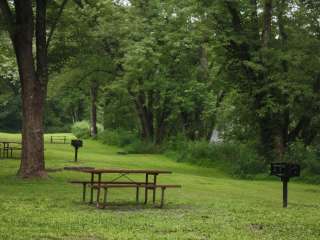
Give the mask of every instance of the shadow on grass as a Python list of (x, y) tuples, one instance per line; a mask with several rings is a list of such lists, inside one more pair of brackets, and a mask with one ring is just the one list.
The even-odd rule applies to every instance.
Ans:
[(168, 202), (161, 208), (159, 204), (157, 202), (155, 205), (151, 204), (147, 204), (139, 203), (138, 204), (130, 202), (123, 202), (125, 201), (119, 202), (108, 202), (104, 209), (103, 207), (99, 208), (96, 207), (96, 203), (91, 204), (89, 203), (85, 203), (77, 201), (73, 201), (73, 203), (79, 206), (88, 206), (88, 207), (96, 209), (98, 211), (108, 211), (115, 212), (113, 211), (122, 212), (135, 212), (147, 210), (161, 210), (165, 211), (172, 210), (185, 210), (193, 208), (189, 205), (185, 204), (176, 204)]

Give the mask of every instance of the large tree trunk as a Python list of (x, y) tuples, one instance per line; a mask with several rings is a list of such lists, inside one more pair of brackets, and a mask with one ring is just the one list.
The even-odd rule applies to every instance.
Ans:
[[(18, 175), (25, 178), (34, 177), (45, 176), (44, 151), (43, 133), (44, 131), (43, 124), (44, 104), (46, 96), (48, 77), (48, 57), (47, 48), (56, 26), (58, 20), (68, 0), (64, 0), (59, 9), (59, 11), (52, 28), (49, 33), (50, 37), (47, 42), (47, 31), (46, 20), (47, 0), (17, 0), (13, 1), (5, 0), (0, 0), (0, 9), (6, 27), (8, 31), (15, 51), (19, 72), (21, 86), (22, 110), (23, 119), (22, 120), (22, 156), (21, 163)], [(36, 34), (36, 51), (33, 51), (33, 47), (34, 29)], [(13, 13), (8, 3), (14, 3), (15, 13)], [(34, 22), (33, 10), (34, 5), (36, 9), (36, 19)], [(33, 60), (36, 59), (36, 67)]]
[[(33, 37), (34, 27), (33, 18), (32, 1), (15, 1), (16, 15), (16, 24), (17, 29), (12, 36), (12, 40), (16, 54), (22, 91), (23, 120), (22, 127), (22, 158), (18, 175), (25, 178), (32, 177), (41, 177), (45, 175), (43, 132), (43, 113), (44, 97), (43, 84), (42, 80), (46, 80), (46, 77), (40, 62), (42, 58), (47, 56), (42, 55), (37, 58), (38, 62), (38, 70), (40, 74), (39, 78), (35, 70), (33, 51)], [(42, 41), (38, 38), (44, 36), (39, 33), (37, 28), (37, 45)], [(37, 25), (40, 19), (46, 15), (38, 16), (37, 14)], [(44, 63), (46, 66), (46, 61)]]

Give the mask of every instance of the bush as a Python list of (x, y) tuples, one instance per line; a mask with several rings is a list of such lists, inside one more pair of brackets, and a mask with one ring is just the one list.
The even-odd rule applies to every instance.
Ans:
[(138, 139), (128, 145), (124, 148), (128, 153), (135, 154), (147, 154), (158, 153), (161, 151), (159, 147), (158, 147), (152, 143), (140, 140), (141, 139)]
[(72, 126), (68, 124), (69, 125), (59, 126), (54, 126), (46, 127), (45, 130), (46, 133), (65, 133), (70, 132), (70, 129)]
[(143, 141), (139, 138), (138, 133), (121, 129), (112, 130), (110, 129), (106, 129), (100, 134), (98, 136), (99, 141), (100, 141), (105, 144), (118, 146), (124, 148), (125, 151), (132, 154), (133, 154), (156, 153), (160, 151), (160, 148), (156, 146), (152, 143), (151, 142)]
[[(71, 130), (72, 133), (78, 138), (80, 138), (85, 139), (90, 138), (90, 123), (87, 121), (79, 121), (81, 122), (76, 122), (72, 125)], [(103, 126), (101, 124), (97, 124), (98, 132), (98, 133), (103, 131)]]
[(139, 139), (136, 133), (133, 132), (120, 129), (113, 130), (109, 129), (105, 129), (104, 131), (98, 134), (98, 140), (105, 144), (119, 146), (119, 147), (123, 147), (128, 145)]
[(259, 173), (262, 173), (267, 171), (267, 167), (263, 158), (259, 156), (254, 147), (243, 144), (238, 144), (240, 145), (235, 145), (232, 147), (237, 148), (238, 152), (238, 156), (234, 159), (235, 163), (233, 166), (233, 174), (236, 176), (244, 178), (248, 178)]
[(285, 156), (285, 160), (289, 162), (299, 163), (303, 171), (302, 175), (303, 177), (307, 175), (312, 178), (315, 175), (319, 175), (320, 173), (320, 148), (318, 147), (309, 146), (305, 146), (303, 142), (301, 141), (297, 141), (291, 144), (290, 143), (289, 149)]
[(229, 143), (210, 144), (206, 141), (186, 141), (179, 137), (175, 144), (172, 143), (173, 139), (170, 140), (167, 144), (167, 148), (171, 151), (176, 152), (176, 160), (180, 162), (189, 162), (195, 164), (209, 167), (216, 166), (222, 167), (225, 170), (235, 176), (246, 178), (258, 173), (264, 172), (266, 169), (265, 163), (262, 158), (259, 157), (254, 147), (243, 144)]

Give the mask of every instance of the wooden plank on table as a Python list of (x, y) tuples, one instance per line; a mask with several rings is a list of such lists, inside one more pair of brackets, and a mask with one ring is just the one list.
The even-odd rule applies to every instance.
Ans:
[(170, 174), (173, 172), (165, 170), (147, 169), (85, 169), (81, 170), (78, 170), (85, 173), (92, 173), (96, 174), (103, 173), (137, 173), (154, 174)]

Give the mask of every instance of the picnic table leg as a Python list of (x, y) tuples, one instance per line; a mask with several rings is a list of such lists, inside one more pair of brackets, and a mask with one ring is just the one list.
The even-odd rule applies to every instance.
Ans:
[(97, 190), (97, 194), (96, 207), (99, 208), (100, 206), (100, 186)]
[(91, 173), (91, 191), (90, 202), (92, 205), (93, 201), (93, 192), (94, 190), (92, 186), (94, 183), (94, 173)]
[(137, 186), (136, 189), (136, 203), (139, 203), (139, 186)]
[(97, 194), (100, 198), (100, 194), (101, 188), (100, 189), (101, 180), (101, 173), (99, 173), (98, 176), (98, 185)]
[(164, 197), (165, 187), (162, 187), (161, 190), (162, 191), (161, 194), (161, 201), (160, 208), (162, 208), (164, 204)]
[(5, 144), (4, 147), (4, 157), (9, 158), (9, 144)]
[(145, 183), (146, 184), (145, 189), (145, 200), (144, 204), (147, 204), (148, 198), (148, 186), (147, 188), (149, 178), (149, 174), (146, 174), (146, 178)]
[(107, 207), (106, 206), (107, 202), (107, 194), (108, 188), (107, 187), (103, 189), (105, 190), (104, 193), (104, 198), (103, 205), (104, 203), (103, 208)]
[(83, 183), (83, 202), (85, 202), (86, 194), (86, 183)]
[[(156, 189), (154, 186), (153, 191), (153, 204), (155, 204), (156, 196)], [(157, 181), (157, 174), (154, 174), (153, 184), (156, 185)]]

